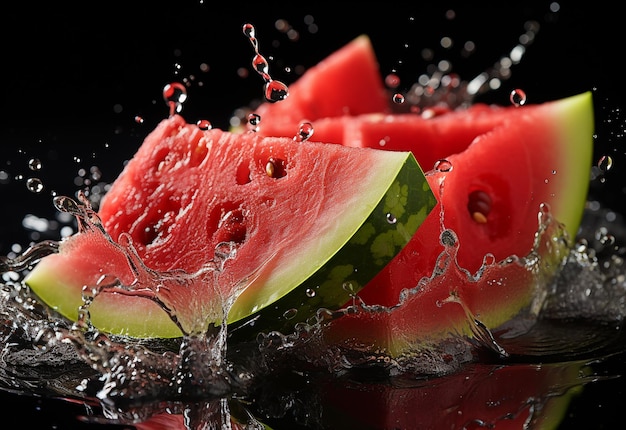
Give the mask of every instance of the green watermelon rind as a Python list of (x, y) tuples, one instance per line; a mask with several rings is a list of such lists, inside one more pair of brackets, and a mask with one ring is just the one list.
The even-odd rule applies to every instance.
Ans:
[[(392, 259), (410, 239), (437, 202), (420, 167), (412, 153), (380, 151), (368, 174), (355, 174), (361, 183), (346, 186), (354, 190), (348, 202), (343, 202), (334, 225), (325, 227), (329, 220), (320, 219), (313, 227), (318, 234), (304, 233), (302, 245), (288, 250), (277, 258), (269, 276), (265, 276), (242, 293), (233, 305), (226, 321), (239, 327), (253, 318), (262, 318), (262, 323), (255, 324), (255, 330), (274, 330), (283, 329), (314, 315), (319, 306), (336, 309), (342, 306)], [(81, 285), (80, 265), (94, 266), (96, 273), (113, 270), (104, 268), (95, 263), (99, 259), (93, 254), (102, 246), (106, 247), (111, 266), (127, 265), (124, 252), (91, 231), (73, 237), (61, 244), (59, 253), (44, 258), (27, 277), (26, 283), (42, 301), (70, 320), (77, 320), (79, 306), (83, 305), (80, 294), (69, 294)], [(137, 338), (173, 338), (182, 336), (180, 329), (156, 303), (145, 298), (124, 296), (125, 306), (117, 301), (117, 294), (102, 294), (90, 305), (91, 323), (103, 332)], [(337, 279), (337, 273), (349, 265), (357, 269), (352, 276)], [(351, 282), (353, 292), (343, 288), (345, 282)], [(292, 309), (297, 310), (297, 318), (289, 318)], [(388, 213), (397, 220), (393, 223), (388, 222)]]
[(557, 172), (560, 176), (567, 178), (562, 181), (560, 197), (553, 202), (551, 210), (556, 218), (565, 225), (572, 245), (576, 238), (583, 216), (589, 190), (592, 161), (594, 149), (593, 135), (595, 128), (593, 94), (590, 90), (582, 93), (564, 98), (552, 103), (560, 111), (555, 122), (554, 126), (562, 137), (562, 153), (566, 160), (560, 165), (569, 169), (567, 172)]
[[(245, 333), (252, 335), (258, 332), (260, 327), (289, 332), (298, 322), (303, 322), (315, 315), (319, 309), (336, 310), (349, 301), (390, 262), (411, 239), (437, 202), (421, 168), (412, 153), (406, 153), (406, 158), (378, 203), (349, 240), (339, 249), (314, 273), (278, 300), (262, 309), (254, 310), (240, 302), (247, 299), (235, 301), (227, 320), (241, 337)], [(251, 304), (256, 302), (248, 299)]]

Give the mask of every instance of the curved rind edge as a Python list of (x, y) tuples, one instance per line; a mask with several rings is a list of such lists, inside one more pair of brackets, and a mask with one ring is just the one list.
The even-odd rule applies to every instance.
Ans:
[(436, 205), (436, 199), (421, 168), (412, 153), (407, 152), (403, 163), (389, 185), (387, 190), (369, 216), (347, 242), (321, 267), (304, 281), (271, 305), (254, 312), (238, 312), (235, 303), (228, 320), (240, 337), (245, 332), (258, 332), (258, 327), (284, 331), (290, 331), (295, 324), (305, 321), (316, 314), (319, 309), (338, 309), (347, 302), (362, 288), (387, 264), (392, 260), (416, 232), (426, 217)]

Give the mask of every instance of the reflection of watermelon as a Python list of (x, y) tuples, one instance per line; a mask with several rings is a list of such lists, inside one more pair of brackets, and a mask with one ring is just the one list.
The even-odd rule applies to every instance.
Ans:
[[(387, 429), (482, 429), (513, 430), (530, 429), (545, 430), (557, 428), (565, 413), (571, 398), (579, 393), (582, 385), (588, 380), (584, 375), (589, 373), (585, 361), (539, 365), (525, 364), (498, 365), (470, 364), (460, 372), (431, 379), (416, 380), (398, 379), (392, 383), (355, 380), (344, 378), (327, 378), (316, 376), (314, 385), (310, 383), (311, 375), (299, 377), (290, 373), (286, 376), (280, 374), (254, 392), (256, 401), (250, 406), (252, 415), (260, 409), (259, 418), (273, 428), (304, 428), (300, 425), (306, 415), (307, 428), (376, 430)], [(186, 430), (183, 414), (158, 413), (135, 425), (136, 430)], [(277, 410), (276, 404), (291, 398), (291, 408)], [(237, 428), (235, 419), (231, 417), (233, 428)], [(231, 413), (239, 412), (233, 407)]]
[[(478, 105), (460, 111), (443, 111), (431, 120), (415, 115), (388, 115), (389, 103), (382, 103), (380, 79), (372, 79), (374, 57), (367, 38), (361, 37), (294, 83), (286, 100), (260, 106), (261, 122), (258, 133), (293, 137), (302, 119), (314, 122), (313, 140), (386, 149), (382, 151), (349, 150), (338, 145), (303, 144), (302, 149), (290, 139), (270, 141), (251, 157), (251, 164), (226, 159), (216, 144), (198, 145), (201, 133), (177, 117), (163, 122), (142, 148), (109, 193), (100, 210), (104, 225), (114, 235), (129, 229), (140, 250), (153, 249), (146, 262), (158, 271), (182, 266), (195, 271), (198, 261), (206, 261), (218, 239), (240, 241), (258, 228), (267, 232), (230, 262), (233, 281), (249, 274), (277, 253), (264, 269), (284, 274), (266, 288), (249, 288), (235, 305), (231, 321), (245, 318), (263, 305), (269, 318), (254, 320), (253, 330), (268, 329), (275, 318), (304, 317), (319, 306), (335, 305), (346, 295), (342, 285), (357, 290), (375, 276), (360, 295), (368, 304), (396, 305), (402, 290), (415, 287), (422, 278), (430, 276), (444, 248), (439, 241), (442, 225), (458, 234), (458, 264), (411, 296), (408, 305), (376, 319), (358, 314), (334, 320), (330, 336), (339, 341), (357, 339), (363, 344), (385, 348), (395, 355), (420, 338), (445, 336), (449, 332), (467, 332), (467, 311), (493, 329), (529, 305), (534, 295), (534, 273), (517, 264), (491, 265), (477, 283), (465, 271), (475, 272), (488, 252), (498, 261), (512, 255), (525, 256), (532, 249), (541, 203), (548, 203), (554, 216), (565, 224), (571, 237), (576, 233), (585, 200), (591, 163), (593, 115), (590, 93), (544, 104), (502, 108)], [(103, 267), (102, 248), (86, 239), (71, 239), (58, 255), (45, 258), (26, 280), (43, 299), (73, 319), (81, 302), (77, 291), (85, 282), (94, 283), (100, 274), (124, 264), (119, 253)], [(180, 333), (150, 301), (104, 295), (91, 306), (93, 322), (101, 328), (133, 335), (176, 336)], [(383, 156), (402, 150), (413, 151), (421, 165), (429, 169), (436, 159), (448, 158), (452, 171), (433, 171), (427, 178), (441, 202), (394, 260), (380, 271), (383, 263), (394, 257), (429, 209), (429, 196), (409, 198), (416, 206), (408, 212), (404, 207), (405, 191), (419, 191), (423, 184), (393, 183), (401, 161)], [(336, 245), (351, 238), (349, 254), (333, 264), (323, 280), (314, 280), (305, 291), (297, 289), (284, 307), (267, 306), (301, 283), (326, 259), (335, 255), (338, 246), (300, 252), (300, 243), (317, 236)], [(373, 239), (367, 220), (374, 205), (388, 191), (381, 212), (389, 213), (393, 228)], [(292, 183), (293, 207), (279, 211), (272, 209), (285, 170), (300, 179)], [(238, 137), (225, 133), (220, 137), (240, 149), (254, 140), (248, 133)], [(333, 198), (326, 188), (305, 187), (307, 181), (330, 180), (339, 194)], [(326, 162), (337, 151), (354, 163), (331, 169)], [(186, 209), (198, 196), (205, 199), (211, 214)], [(254, 205), (248, 202), (249, 195), (241, 192), (250, 177), (256, 190)], [(353, 256), (364, 242), (368, 244), (362, 260)], [(373, 232), (385, 226), (378, 211)], [(196, 168), (213, 157), (213, 170)], [(233, 164), (237, 167), (227, 183), (221, 182)], [(303, 216), (313, 214), (325, 214), (306, 224)], [(265, 167), (271, 156), (273, 177), (268, 177)], [(207, 219), (214, 240), (206, 244)], [(262, 269), (256, 286), (269, 276)], [(291, 151), (284, 166), (282, 151)], [(235, 261), (252, 258), (239, 267)], [(170, 175), (159, 178), (163, 169)], [(219, 136), (215, 129), (207, 135)]]
[(387, 383), (374, 383), (350, 381), (329, 381), (322, 391), (324, 428), (395, 429), (471, 429), (492, 428), (500, 430), (533, 429), (555, 429), (564, 416), (571, 397), (580, 391), (581, 376), (584, 372), (584, 363), (572, 362), (566, 365), (562, 363), (541, 365), (470, 365), (461, 372), (422, 381), (404, 381), (405, 385), (393, 386)]

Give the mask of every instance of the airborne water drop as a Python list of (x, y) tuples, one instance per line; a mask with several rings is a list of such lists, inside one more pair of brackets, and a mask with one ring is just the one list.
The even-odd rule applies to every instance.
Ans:
[(251, 131), (256, 132), (259, 130), (259, 125), (261, 121), (261, 116), (255, 113), (252, 113), (248, 115), (247, 120), (248, 125), (249, 123), (250, 129)]
[(289, 94), (287, 86), (283, 83), (279, 81), (271, 80), (265, 85), (265, 97), (267, 101), (272, 102), (276, 102), (281, 101), (287, 98)]
[(166, 103), (169, 108), (169, 115), (171, 116), (182, 111), (183, 104), (187, 98), (187, 92), (185, 87), (182, 83), (174, 82), (166, 85), (163, 89), (163, 97)]
[(598, 168), (603, 172), (607, 172), (612, 168), (613, 164), (613, 160), (611, 156), (605, 155), (600, 158), (597, 164)]
[(41, 169), (42, 167), (42, 163), (39, 159), (35, 158), (33, 158), (29, 160), (28, 165), (29, 169), (33, 171), (36, 171)]
[(314, 131), (313, 125), (308, 122), (304, 122), (300, 124), (298, 132), (294, 137), (294, 141), (299, 142), (303, 142), (307, 140), (313, 135)]
[(395, 104), (403, 104), (405, 101), (405, 97), (401, 93), (398, 93), (394, 94), (392, 99)]
[(203, 120), (198, 120), (196, 124), (200, 130), (208, 130), (212, 129), (212, 125), (211, 122), (205, 119)]
[(513, 105), (517, 107), (523, 106), (526, 102), (527, 98), (526, 94), (523, 90), (519, 89), (514, 89), (510, 94), (510, 100)]
[(44, 190), (44, 186), (42, 182), (39, 178), (28, 178), (26, 182), (27, 189), (32, 192), (35, 193), (39, 193)]

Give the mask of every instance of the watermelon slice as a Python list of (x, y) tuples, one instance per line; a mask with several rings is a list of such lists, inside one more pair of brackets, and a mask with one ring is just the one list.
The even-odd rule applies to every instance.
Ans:
[[(261, 104), (254, 112), (259, 115), (266, 135), (282, 135), (281, 131), (288, 129), (287, 135), (293, 136), (298, 132), (299, 122), (309, 122), (324, 118), (346, 115), (357, 115), (371, 113), (390, 112), (387, 94), (380, 76), (379, 68), (376, 56), (372, 48), (370, 39), (366, 35), (362, 35), (309, 69), (295, 82), (290, 86), (288, 98), (281, 102)], [(329, 142), (334, 140), (323, 139), (322, 142)], [(271, 119), (265, 124), (266, 116)]]
[[(538, 292), (559, 267), (565, 251), (556, 237), (563, 236), (565, 248), (573, 243), (583, 214), (592, 162), (594, 117), (591, 92), (534, 105), (503, 107), (479, 104), (462, 109), (443, 108), (418, 114), (389, 114), (391, 97), (380, 113), (355, 115), (340, 114), (311, 121), (316, 140), (348, 146), (377, 148), (392, 151), (411, 151), (428, 174), (429, 182), (440, 203), (407, 246), (358, 295), (366, 304), (396, 307), (405, 292), (404, 304), (383, 315), (373, 316), (369, 313), (352, 313), (331, 323), (328, 339), (345, 342), (351, 348), (369, 348), (397, 355), (430, 338), (436, 340), (452, 333), (474, 335), (473, 321), (477, 320), (488, 329), (494, 329), (532, 305), (540, 306)], [(263, 112), (258, 134), (291, 137), (302, 119), (288, 109), (291, 101), (287, 99), (279, 105), (266, 103), (257, 110)], [(354, 53), (349, 45), (334, 54), (335, 61), (345, 61), (345, 67), (308, 71), (302, 77), (302, 82), (311, 79), (308, 72), (321, 82), (333, 82), (346, 75), (355, 76), (360, 68), (354, 60)], [(543, 224), (551, 217), (559, 224), (538, 239), (541, 218)], [(526, 265), (521, 259), (538, 252), (542, 259), (541, 267)], [(321, 87), (314, 100), (322, 100), (327, 92)], [(454, 244), (444, 245), (441, 235), (445, 232), (446, 241), (454, 240)], [(359, 39), (362, 51), (367, 39)], [(379, 94), (375, 86), (371, 96)]]
[[(407, 243), (436, 203), (421, 169), (410, 152), (390, 152), (305, 142), (299, 143), (287, 138), (264, 138), (253, 133), (235, 134), (216, 129), (205, 131), (175, 115), (162, 123), (152, 132), (105, 196), (98, 213), (102, 226), (83, 222), (82, 232), (62, 242), (58, 253), (44, 257), (27, 277), (26, 282), (40, 298), (69, 319), (76, 320), (84, 298), (83, 286), (89, 295), (91, 324), (103, 331), (135, 337), (174, 337), (204, 329), (208, 323), (219, 323), (228, 310), (228, 323), (253, 323), (264, 328), (285, 330), (312, 316), (319, 307), (338, 308), (382, 269)], [(387, 220), (393, 211), (394, 223)], [(162, 308), (171, 310), (170, 317)]]
[[(211, 281), (203, 278), (195, 301), (185, 294), (177, 300), (178, 318), (185, 314), (206, 315), (205, 309), (185, 309), (217, 293), (238, 295), (228, 321), (258, 331), (286, 328), (314, 313), (318, 308), (343, 306), (355, 292), (367, 304), (386, 306), (384, 313), (356, 312), (330, 322), (327, 332), (328, 341), (397, 355), (427, 341), (458, 334), (475, 335), (475, 321), (492, 330), (536, 304), (538, 286), (559, 268), (564, 246), (571, 245), (581, 218), (588, 187), (593, 140), (593, 106), (590, 92), (538, 105), (502, 107), (479, 105), (457, 110), (439, 109), (435, 117), (390, 113), (390, 98), (382, 105), (380, 75), (372, 81), (373, 50), (364, 36), (333, 54), (322, 66), (310, 69), (292, 86), (287, 100), (258, 107), (262, 120), (255, 138), (249, 132), (236, 136), (216, 130), (203, 133), (176, 116), (163, 122), (147, 140), (108, 194), (99, 212), (105, 229), (114, 239), (128, 231), (141, 258), (151, 270), (166, 271), (181, 268), (192, 274), (212, 259), (216, 244), (226, 241), (238, 245), (236, 258), (227, 260), (221, 290), (206, 290)], [(42, 299), (73, 320), (82, 301), (79, 292), (83, 285), (96, 285), (103, 274), (114, 274), (126, 284), (133, 283), (128, 254), (98, 234), (80, 234), (62, 244), (61, 253), (44, 258), (26, 280)], [(135, 336), (179, 336), (181, 331), (153, 301), (121, 294), (103, 294), (90, 307), (92, 322), (103, 330)], [(312, 121), (315, 140), (337, 145), (292, 142), (301, 121)], [(447, 160), (427, 174), (427, 182), (406, 154), (410, 151), (427, 170), (439, 160)], [(552, 216), (564, 226), (547, 223), (548, 231), (537, 240), (540, 219)], [(339, 108), (313, 106), (344, 88), (347, 92), (333, 101)], [(536, 251), (542, 257), (542, 267), (528, 266), (521, 259)], [(438, 205), (428, 191), (427, 183), (435, 190)], [(363, 100), (376, 101), (359, 112)], [(276, 193), (288, 187), (288, 197)], [(290, 201), (278, 211), (283, 198)], [(563, 233), (564, 241), (552, 241)]]
[[(407, 114), (375, 114), (326, 118), (313, 122), (316, 138), (333, 138), (330, 142), (348, 146), (380, 148), (391, 151), (412, 151), (422, 166), (433, 166), (426, 175), (439, 203), (406, 247), (358, 295), (366, 305), (382, 305), (389, 308), (382, 314), (373, 316), (371, 312), (349, 313), (329, 324), (326, 334), (329, 342), (343, 344), (350, 348), (381, 351), (397, 356), (415, 347), (452, 335), (476, 335), (474, 321), (491, 330), (496, 329), (516, 315), (540, 305), (541, 291), (557, 271), (577, 233), (586, 201), (593, 150), (593, 108), (591, 92), (555, 101), (519, 107), (504, 107), (476, 105), (466, 109), (441, 113), (433, 118)], [(540, 267), (527, 264), (523, 258), (537, 253), (542, 258)], [(550, 231), (537, 238), (541, 220)], [(281, 116), (277, 130), (289, 121)], [(266, 114), (265, 121), (270, 123), (271, 115)], [(550, 225), (549, 218), (556, 220), (556, 225)]]

